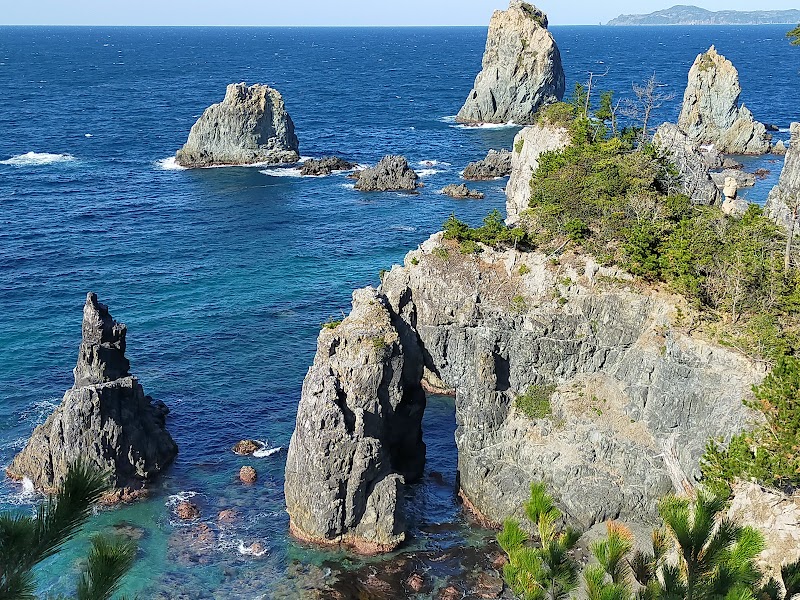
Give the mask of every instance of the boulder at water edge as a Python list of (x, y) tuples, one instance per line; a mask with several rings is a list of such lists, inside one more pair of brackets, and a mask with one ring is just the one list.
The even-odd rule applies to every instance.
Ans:
[(299, 160), (299, 144), (295, 133), (293, 121), (287, 112), (280, 92), (268, 86), (257, 84), (248, 87), (245, 83), (228, 85), (224, 100), (207, 108), (191, 129), (187, 142), (176, 154), (177, 163), (188, 168), (227, 165), (245, 165), (259, 163), (293, 163)]
[(166, 406), (147, 397), (137, 379), (129, 373), (129, 363), (125, 356), (127, 327), (113, 319), (105, 305), (99, 303), (94, 293), (89, 293), (83, 310), (82, 338), (77, 365), (74, 370), (74, 386), (66, 392), (61, 403), (42, 425), (36, 428), (24, 449), (16, 456), (6, 471), (14, 479), (29, 478), (38, 490), (52, 491), (63, 481), (69, 466), (80, 459), (97, 468), (109, 472), (114, 488), (139, 487), (159, 473), (172, 462), (179, 450), (165, 427)]

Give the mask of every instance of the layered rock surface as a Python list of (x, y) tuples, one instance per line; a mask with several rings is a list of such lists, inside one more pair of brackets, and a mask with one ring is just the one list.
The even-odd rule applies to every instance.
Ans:
[(125, 356), (127, 326), (114, 321), (105, 305), (99, 303), (95, 294), (89, 292), (83, 311), (82, 338), (77, 365), (74, 370), (74, 386), (65, 393), (61, 403), (42, 425), (36, 428), (24, 449), (16, 456), (6, 471), (15, 479), (29, 478), (38, 490), (51, 491), (63, 480), (70, 465), (79, 459), (108, 472), (115, 487), (139, 486), (156, 475), (172, 462), (179, 450), (165, 427), (166, 407), (145, 394), (137, 379), (129, 373), (129, 363)]
[(327, 544), (343, 544), (365, 553), (388, 551), (400, 544), (405, 536), (402, 506), (403, 484), (421, 477), (425, 459), (425, 446), (422, 441), (421, 420), (425, 405), (425, 397), (421, 387), (422, 365), (413, 336), (407, 340), (403, 323), (396, 324), (386, 298), (371, 288), (354, 291), (352, 312), (344, 321), (333, 329), (325, 328), (320, 333), (315, 360), (304, 381), (295, 430), (289, 446), (286, 468), (285, 495), (293, 534), (302, 539)]
[(535, 113), (540, 106), (562, 100), (565, 89), (565, 78), (559, 50), (547, 27), (547, 17), (541, 10), (526, 2), (511, 0), (509, 7), (506, 11), (496, 11), (491, 18), (481, 72), (477, 75), (474, 86), (457, 116), (458, 121), (464, 123), (531, 123)]
[[(387, 472), (372, 467), (371, 477), (352, 479), (353, 465), (372, 465), (375, 459), (363, 459), (360, 430), (343, 424), (347, 412), (336, 391), (355, 382), (373, 382), (358, 391), (360, 405), (382, 406), (388, 395), (373, 383), (386, 380), (387, 361), (374, 355), (366, 343), (349, 341), (379, 334), (389, 341), (390, 356), (408, 377), (388, 379), (397, 383), (387, 397), (401, 398), (402, 380), (417, 394), (420, 374), (436, 386), (455, 389), (459, 475), (462, 497), (485, 518), (496, 523), (520, 511), (532, 481), (544, 481), (572, 523), (585, 528), (608, 519), (655, 523), (659, 498), (675, 488), (681, 491), (699, 476), (698, 462), (707, 440), (740, 431), (756, 417), (741, 402), (764, 374), (764, 368), (731, 350), (693, 337), (674, 324), (691, 310), (681, 298), (627, 285), (625, 272), (600, 267), (589, 258), (571, 255), (554, 267), (546, 255), (514, 250), (499, 252), (487, 248), (479, 255), (461, 255), (456, 245), (436, 234), (384, 276), (381, 289), (356, 292), (353, 325), (340, 332), (322, 332), (317, 356), (305, 384), (287, 475), (287, 500), (294, 524), (311, 522), (330, 539), (396, 535), (400, 519), (395, 511), (378, 526), (371, 512), (368, 522), (350, 519), (341, 496), (358, 498), (364, 507), (376, 480), (383, 481)], [(515, 406), (516, 397), (539, 385), (553, 385), (552, 415), (530, 419)], [(363, 295), (377, 313), (368, 323), (382, 323), (376, 332), (364, 320)], [(358, 356), (341, 369), (339, 356), (343, 349)], [(374, 423), (375, 430), (392, 422), (389, 418)]]
[(228, 84), (224, 100), (207, 108), (191, 129), (187, 142), (176, 154), (176, 161), (182, 166), (191, 168), (224, 165), (245, 165), (257, 163), (293, 163), (299, 160), (299, 145), (292, 120), (287, 111), (281, 94), (269, 86), (257, 84), (248, 87), (245, 83)]
[(414, 191), (418, 186), (418, 175), (409, 165), (406, 158), (402, 156), (387, 155), (381, 159), (376, 166), (357, 171), (357, 181), (354, 189), (367, 192), (376, 191)]
[(800, 122), (791, 124), (791, 143), (786, 153), (784, 165), (778, 183), (770, 192), (765, 207), (767, 214), (778, 223), (789, 229), (791, 224), (793, 210), (800, 202)]
[(483, 199), (486, 195), (479, 191), (470, 189), (464, 184), (457, 185), (455, 184), (451, 184), (444, 187), (440, 192), (444, 194), (456, 199)]
[(571, 141), (571, 137), (568, 131), (563, 127), (548, 125), (536, 125), (522, 129), (515, 137), (512, 158), (512, 169), (510, 178), (506, 188), (506, 199), (507, 220), (509, 224), (519, 221), (522, 212), (528, 208), (531, 199), (530, 182), (532, 176), (538, 167), (538, 159), (545, 152), (564, 149)]
[(663, 123), (654, 134), (653, 143), (677, 168), (681, 181), (681, 191), (689, 197), (695, 204), (704, 205), (712, 205), (721, 203), (723, 199), (718, 188), (708, 173), (708, 161), (704, 159), (703, 155), (697, 143), (691, 141), (687, 135), (672, 123)]
[(762, 154), (770, 151), (770, 138), (763, 124), (755, 121), (750, 110), (743, 105), (739, 106), (741, 90), (737, 69), (712, 46), (706, 53), (698, 55), (690, 70), (678, 126), (693, 141), (703, 144), (713, 144), (720, 152), (736, 154)]
[(469, 163), (462, 173), (463, 178), (469, 180), (491, 180), (507, 176), (512, 172), (512, 156), (510, 151), (504, 149), (498, 150), (490, 149), (485, 158), (481, 160)]

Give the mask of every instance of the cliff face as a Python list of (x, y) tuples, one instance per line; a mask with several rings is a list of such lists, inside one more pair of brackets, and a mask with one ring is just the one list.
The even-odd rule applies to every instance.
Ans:
[(165, 428), (166, 407), (146, 396), (137, 379), (128, 373), (129, 363), (125, 356), (126, 326), (113, 320), (106, 306), (98, 302), (95, 294), (89, 293), (84, 308), (81, 343), (77, 365), (74, 370), (75, 385), (65, 393), (61, 403), (42, 425), (36, 428), (26, 446), (14, 459), (6, 472), (16, 479), (29, 478), (39, 490), (50, 491), (62, 481), (70, 465), (80, 458), (100, 469), (109, 471), (114, 487), (137, 486), (156, 475), (172, 462), (177, 453), (177, 446)]
[(176, 154), (177, 163), (185, 167), (205, 167), (219, 165), (245, 165), (263, 162), (270, 163), (292, 163), (299, 160), (299, 146), (291, 118), (287, 112), (281, 93), (267, 86), (256, 84), (249, 87), (244, 83), (228, 85), (224, 100), (207, 108), (191, 129), (187, 142)]
[(530, 181), (534, 171), (538, 168), (538, 159), (545, 152), (563, 149), (570, 143), (571, 139), (569, 132), (565, 128), (542, 125), (536, 125), (522, 129), (515, 137), (511, 160), (512, 168), (510, 177), (506, 189), (506, 196), (507, 222), (511, 224), (519, 221), (522, 212), (528, 208), (531, 196)]
[(676, 167), (681, 177), (682, 192), (692, 199), (695, 204), (706, 205), (720, 204), (723, 199), (717, 187), (709, 174), (709, 168), (707, 163), (704, 159), (697, 144), (691, 141), (687, 135), (672, 123), (663, 123), (654, 134), (653, 142)]
[(533, 5), (517, 0), (512, 0), (507, 11), (496, 11), (491, 18), (481, 71), (476, 78), (474, 86), (457, 116), (458, 121), (464, 123), (531, 123), (535, 113), (540, 106), (562, 100), (565, 88), (565, 77), (558, 48), (547, 27), (547, 16)]
[(749, 109), (739, 103), (741, 89), (736, 68), (712, 46), (706, 53), (698, 55), (690, 70), (678, 126), (693, 141), (703, 144), (713, 144), (720, 152), (736, 154), (763, 154), (770, 150), (770, 138), (764, 125), (755, 121)]
[(794, 206), (800, 199), (800, 123), (791, 123), (791, 143), (785, 157), (785, 161), (778, 184), (772, 189), (768, 197), (765, 207), (768, 216), (785, 227), (789, 228), (792, 217), (790, 206)]
[[(652, 290), (637, 290), (624, 273), (599, 267), (590, 259), (574, 256), (553, 267), (545, 255), (512, 250), (465, 256), (437, 233), (384, 277), (381, 289), (356, 292), (352, 316), (332, 332), (322, 331), (316, 360), (306, 380), (287, 467), (287, 502), (295, 530), (304, 518), (315, 521), (314, 527), (302, 526), (301, 537), (318, 541), (363, 539), (398, 540), (399, 511), (370, 511), (365, 508), (391, 472), (401, 472), (387, 455), (384, 428), (394, 429), (392, 411), (404, 394), (417, 398), (423, 371), (430, 386), (456, 390), (457, 447), (461, 492), (466, 501), (487, 519), (497, 522), (519, 511), (533, 481), (544, 481), (572, 522), (585, 527), (612, 517), (635, 522), (656, 522), (658, 499), (674, 488), (681, 490), (699, 475), (698, 462), (707, 440), (742, 430), (753, 416), (741, 403), (764, 369), (732, 351), (692, 337), (675, 326), (681, 317), (692, 312), (681, 299)], [(517, 408), (514, 400), (534, 386), (552, 385), (551, 415), (531, 419)], [(365, 340), (376, 335), (389, 339), (387, 353), (378, 357), (364, 340), (345, 371), (339, 358), (355, 338)], [(365, 296), (380, 315), (364, 322)], [(361, 448), (367, 442), (377, 458), (365, 460)], [(350, 497), (359, 498), (358, 509), (346, 510)], [(356, 386), (358, 391), (337, 395), (336, 390)], [(385, 390), (376, 383), (392, 381), (393, 388)], [(345, 426), (352, 411), (357, 426)], [(403, 459), (414, 445), (404, 444)], [(421, 410), (421, 400), (408, 404)], [(417, 439), (417, 421), (410, 430)], [(363, 512), (368, 518), (351, 518)]]

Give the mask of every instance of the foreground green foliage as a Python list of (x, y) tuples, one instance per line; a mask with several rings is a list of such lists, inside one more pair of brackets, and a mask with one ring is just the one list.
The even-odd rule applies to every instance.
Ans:
[(791, 39), (791, 44), (796, 45), (800, 45), (800, 24), (795, 28), (787, 33), (787, 37)]
[[(7, 513), (0, 514), (0, 600), (34, 600), (36, 587), (33, 570), (36, 565), (57, 553), (65, 543), (74, 537), (92, 513), (92, 508), (108, 489), (107, 478), (88, 466), (77, 464), (70, 469), (58, 492), (39, 506), (35, 516)], [(134, 543), (113, 538), (99, 536), (92, 539), (92, 548), (73, 597), (79, 600), (107, 600), (118, 590), (122, 578), (132, 566), (137, 551)]]
[[(800, 591), (800, 561), (782, 567), (782, 582), (772, 579), (766, 580), (754, 562), (765, 547), (763, 537), (754, 529), (736, 525), (724, 517), (725, 498), (701, 491), (694, 501), (671, 496), (664, 499), (658, 508), (665, 527), (652, 532), (652, 551), (633, 551), (633, 537), (628, 529), (618, 523), (608, 522), (607, 536), (591, 545), (590, 549), (597, 563), (586, 567), (582, 576), (587, 596), (591, 600), (787, 600)], [(517, 521), (507, 520), (497, 540), (510, 559), (504, 569), (504, 577), (515, 593), (524, 600), (566, 598), (578, 585), (578, 565), (570, 554), (580, 534), (568, 528), (559, 533), (557, 524), (562, 516), (541, 484), (532, 484), (530, 500), (525, 505), (526, 514), (538, 533), (541, 546), (533, 545)], [(667, 558), (671, 553), (677, 557), (676, 564)], [(781, 582), (787, 592), (781, 595)]]
[(519, 409), (530, 419), (540, 419), (548, 417), (552, 414), (551, 398), (556, 389), (556, 385), (531, 385), (525, 394), (520, 395), (515, 398), (515, 406)]
[(755, 399), (747, 405), (759, 411), (764, 415), (765, 423), (754, 430), (734, 436), (727, 447), (717, 442), (710, 442), (702, 462), (703, 474), (714, 487), (726, 489), (729, 482), (737, 478), (753, 480), (763, 484), (780, 488), (800, 488), (800, 360), (791, 356), (780, 359), (761, 385), (754, 387)]
[(505, 225), (503, 218), (498, 210), (493, 210), (484, 218), (482, 227), (472, 228), (466, 223), (458, 220), (453, 213), (443, 225), (444, 239), (455, 240), (459, 242), (461, 251), (465, 254), (478, 253), (482, 251), (478, 243), (493, 247), (512, 246), (525, 241), (525, 232), (520, 228), (511, 228)]
[(559, 530), (558, 524), (562, 515), (546, 492), (543, 484), (532, 484), (530, 498), (525, 505), (525, 514), (537, 533), (539, 545), (533, 545), (517, 520), (507, 519), (497, 541), (509, 557), (503, 571), (505, 580), (520, 600), (556, 600), (568, 598), (570, 592), (577, 588), (579, 567), (570, 554), (581, 534), (570, 528)]

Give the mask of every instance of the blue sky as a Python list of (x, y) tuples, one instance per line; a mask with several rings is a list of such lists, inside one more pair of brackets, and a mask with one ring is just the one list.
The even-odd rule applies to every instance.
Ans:
[[(267, 26), (301, 25), (486, 25), (493, 10), (507, 6), (502, 0), (298, 0), (288, 2), (271, 0), (122, 0), (1, 0), (0, 24), (49, 24), (66, 25), (89, 24), (138, 25), (244, 25)], [(621, 13), (643, 13), (661, 9), (678, 3), (691, 4), (693, 0), (612, 0), (584, 2), (566, 2), (562, 0), (541, 0), (536, 4), (549, 13), (551, 24), (594, 24), (607, 21)], [(701, 0), (693, 3), (711, 10), (730, 9), (745, 10), (798, 8), (797, 0), (769, 0), (759, 3), (742, 0)]]

